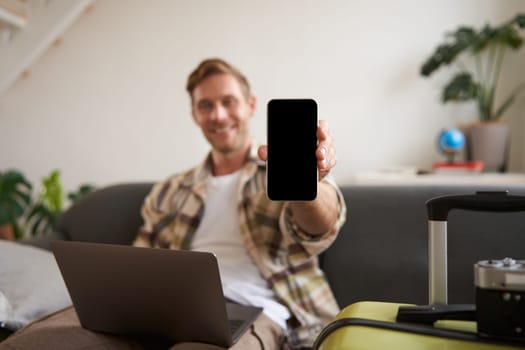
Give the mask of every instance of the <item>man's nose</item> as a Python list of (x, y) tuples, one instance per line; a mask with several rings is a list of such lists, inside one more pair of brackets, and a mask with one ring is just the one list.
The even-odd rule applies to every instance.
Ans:
[(226, 108), (219, 103), (215, 104), (211, 114), (211, 118), (215, 120), (218, 120), (226, 118), (228, 114)]

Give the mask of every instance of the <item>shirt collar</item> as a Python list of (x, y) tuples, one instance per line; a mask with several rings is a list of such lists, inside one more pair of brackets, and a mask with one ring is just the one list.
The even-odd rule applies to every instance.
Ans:
[[(205, 186), (207, 179), (212, 176), (212, 167), (211, 150), (201, 164), (196, 167), (194, 174), (194, 176), (186, 177), (181, 184), (192, 187), (199, 192), (202, 187)], [(257, 151), (260, 145), (255, 142), (251, 144), (247, 159), (241, 171), (244, 173), (243, 177), (251, 178), (259, 167), (265, 167), (266, 163), (259, 158)]]

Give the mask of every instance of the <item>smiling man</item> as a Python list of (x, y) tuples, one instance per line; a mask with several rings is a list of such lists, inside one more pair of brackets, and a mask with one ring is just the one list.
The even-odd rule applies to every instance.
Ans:
[(250, 146), (251, 139), (249, 127), (250, 120), (254, 113), (256, 103), (255, 98), (245, 91), (233, 75), (227, 74), (213, 74), (194, 86), (194, 82), (190, 80), (188, 87), (192, 101), (192, 114), (195, 121), (212, 147), (211, 154), (213, 165), (213, 175), (219, 176), (231, 173), (241, 168), (245, 160), (246, 152)]
[[(211, 146), (211, 150), (201, 164), (189, 170), (170, 177), (156, 184), (146, 198), (141, 211), (144, 221), (133, 245), (140, 246), (213, 252), (217, 258), (225, 298), (235, 303), (260, 307), (263, 311), (250, 328), (231, 348), (236, 350), (261, 349), (267, 350), (310, 347), (324, 325), (338, 313), (338, 307), (316, 257), (334, 241), (346, 217), (346, 208), (343, 197), (329, 174), (337, 160), (332, 136), (325, 122), (320, 121), (317, 132), (318, 146), (316, 152), (319, 175), (318, 194), (316, 200), (305, 202), (279, 202), (269, 200), (266, 194), (266, 146), (257, 146), (251, 136), (250, 123), (256, 109), (256, 99), (251, 93), (247, 79), (236, 69), (221, 59), (210, 59), (202, 62), (189, 76), (187, 87), (191, 102), (193, 119)], [(130, 337), (114, 336), (82, 328), (74, 308), (70, 307), (37, 321), (0, 343), (0, 349), (58, 349), (67, 344), (67, 349), (151, 349), (151, 344)], [(197, 349), (220, 349), (215, 345), (187, 342), (170, 345), (174, 350)]]
[[(139, 246), (210, 251), (217, 255), (225, 297), (237, 303), (263, 307), (263, 312), (249, 331), (234, 345), (233, 349), (279, 349), (285, 347), (299, 348), (310, 346), (322, 327), (338, 313), (338, 307), (322, 271), (318, 267), (317, 256), (332, 243), (345, 219), (346, 207), (342, 196), (334, 182), (327, 176), (336, 163), (335, 148), (332, 135), (325, 122), (321, 121), (317, 130), (318, 146), (316, 151), (319, 173), (319, 192), (316, 200), (307, 202), (273, 202), (266, 197), (266, 146), (255, 145), (250, 130), (250, 123), (256, 108), (256, 99), (251, 93), (248, 81), (235, 67), (220, 59), (209, 59), (202, 62), (189, 76), (187, 87), (191, 102), (193, 119), (211, 146), (209, 154), (201, 164), (194, 168), (158, 183), (147, 197), (142, 209), (144, 223), (134, 243)], [(208, 349), (209, 345), (192, 343), (174, 345), (174, 349)]]

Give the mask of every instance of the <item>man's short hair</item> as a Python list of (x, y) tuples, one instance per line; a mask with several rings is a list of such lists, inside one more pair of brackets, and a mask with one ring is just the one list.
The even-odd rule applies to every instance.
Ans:
[(251, 95), (249, 83), (244, 75), (235, 67), (223, 60), (218, 58), (210, 58), (212, 59), (207, 59), (201, 62), (197, 68), (189, 75), (186, 88), (193, 102), (193, 92), (197, 85), (210, 76), (217, 74), (228, 74), (234, 76), (240, 84), (246, 98), (247, 98)]

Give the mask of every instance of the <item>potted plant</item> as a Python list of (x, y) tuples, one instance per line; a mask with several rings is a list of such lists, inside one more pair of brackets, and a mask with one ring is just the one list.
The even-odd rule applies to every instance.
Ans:
[(11, 240), (22, 237), (23, 231), (18, 222), (21, 217), (25, 214), (31, 203), (31, 194), (32, 186), (27, 180), (21, 172), (14, 170), (8, 170), (4, 172), (0, 172), (0, 238)]
[[(0, 173), (0, 239), (13, 240), (35, 235), (46, 234), (52, 231), (65, 208), (65, 197), (59, 170), (54, 170), (41, 180), (41, 189), (35, 200), (32, 195), (33, 186), (18, 170), (8, 170)], [(75, 191), (69, 192), (67, 197), (70, 203), (74, 203), (95, 189), (93, 185), (83, 184)]]
[[(505, 164), (508, 130), (506, 124), (498, 123), (508, 109), (515, 101), (518, 95), (525, 90), (525, 81), (518, 85), (496, 106), (495, 102), (496, 92), (505, 54), (510, 50), (518, 50), (524, 42), (519, 30), (525, 28), (525, 14), (518, 14), (508, 21), (496, 27), (486, 25), (478, 30), (471, 27), (461, 26), (457, 30), (446, 35), (446, 41), (438, 46), (433, 53), (424, 63), (421, 68), (421, 74), (427, 77), (443, 66), (455, 64), (458, 71), (444, 88), (442, 95), (442, 102), (475, 100), (477, 106), (479, 123), (471, 128), (466, 133), (470, 160), (483, 160), (488, 170), (504, 170)], [(487, 147), (488, 139), (483, 140), (482, 148), (476, 148), (475, 135), (485, 135), (486, 131), (481, 128), (489, 126), (493, 129), (498, 130), (504, 140), (500, 142), (502, 160), (479, 159), (485, 156), (479, 153), (484, 150), (494, 153), (494, 147)]]

